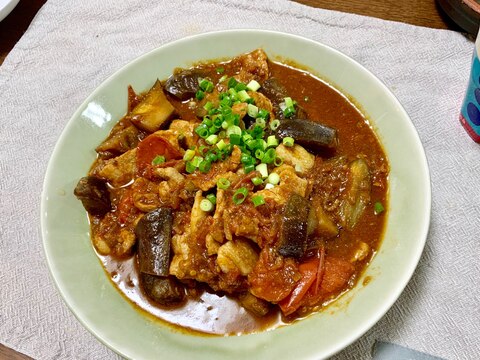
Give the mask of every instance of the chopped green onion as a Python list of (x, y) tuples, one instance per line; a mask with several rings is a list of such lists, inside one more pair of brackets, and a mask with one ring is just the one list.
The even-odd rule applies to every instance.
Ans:
[(203, 156), (208, 152), (209, 148), (209, 147), (203, 145), (198, 148), (199, 153)]
[(281, 166), (283, 163), (283, 159), (277, 156), (276, 156), (274, 160), (274, 165), (277, 167)]
[(250, 117), (255, 118), (257, 117), (259, 109), (258, 108), (258, 107), (252, 104), (248, 104), (247, 107), (247, 113)]
[(265, 201), (263, 196), (261, 195), (255, 195), (254, 197), (253, 195), (251, 199), (255, 207), (265, 204)]
[(207, 125), (203, 124), (200, 124), (195, 130), (195, 131), (200, 137), (205, 139), (205, 138), (209, 136), (209, 131)]
[(219, 80), (219, 84), (220, 83), (224, 82), (227, 78), (227, 75), (223, 75)]
[(196, 167), (198, 167), (203, 160), (205, 160), (202, 158), (204, 157), (196, 156), (192, 159), (191, 163)]
[(225, 72), (225, 68), (222, 66), (218, 67), (216, 69), (217, 74), (221, 74)]
[(282, 142), (285, 146), (289, 147), (293, 147), (294, 143), (294, 138), (290, 137), (286, 137), (284, 138), (283, 138)]
[(246, 187), (242, 187), (238, 189), (237, 189), (234, 194), (232, 199), (234, 203), (234, 204), (238, 205), (244, 202), (248, 194), (248, 190)]
[(286, 107), (283, 111), (285, 117), (288, 117), (286, 118), (293, 116), (295, 113), (296, 112), (294, 107)]
[(187, 149), (183, 157), (183, 160), (188, 161), (192, 160), (195, 155), (195, 151), (190, 149)]
[(223, 139), (221, 139), (216, 145), (219, 150), (224, 150), (227, 146), (227, 145)]
[(206, 92), (212, 92), (214, 88), (214, 86), (212, 82), (207, 79), (202, 79), (199, 84), (200, 88)]
[(251, 179), (252, 183), (256, 186), (261, 185), (263, 182), (262, 178), (258, 177), (255, 177)]
[(242, 91), (247, 90), (247, 86), (244, 84), (239, 82), (235, 87), (235, 90), (238, 92)]
[(205, 159), (206, 161), (211, 163), (217, 161), (217, 155), (212, 152), (209, 152), (205, 157)]
[(247, 164), (249, 165), (245, 165), (244, 168), (245, 173), (247, 174), (255, 170), (255, 164)]
[(201, 90), (198, 90), (195, 95), (196, 99), (200, 101), (201, 100), (205, 97), (205, 93)]
[(214, 108), (214, 104), (212, 102), (208, 101), (203, 107), (205, 110), (209, 111), (213, 109)]
[(240, 101), (244, 102), (248, 99), (250, 98), (250, 97), (246, 91), (245, 90), (241, 90), (240, 92), (239, 90), (237, 94)]
[(247, 89), (252, 91), (256, 92), (261, 86), (257, 81), (253, 80), (252, 80), (246, 85), (247, 87)]
[(196, 170), (196, 166), (192, 164), (192, 162), (188, 161), (190, 162), (186, 162), (186, 170), (188, 173), (192, 173)]
[(241, 163), (245, 166), (253, 164), (255, 164), (256, 161), (254, 157), (253, 157), (247, 153), (242, 153), (241, 156)]
[(238, 145), (240, 144), (242, 139), (241, 135), (233, 134), (232, 134), (229, 136), (230, 142), (232, 145)]
[(265, 152), (264, 156), (261, 161), (266, 164), (270, 164), (274, 162), (276, 155), (275, 149), (274, 148), (270, 148)]
[(242, 131), (240, 127), (235, 125), (231, 125), (226, 129), (226, 133), (228, 137), (229, 136), (233, 134), (240, 135), (241, 135)]
[(210, 135), (205, 139), (205, 140), (207, 144), (212, 145), (216, 144), (218, 141), (218, 135), (214, 134)]
[(276, 130), (280, 124), (280, 121), (278, 119), (274, 119), (270, 124), (270, 128), (273, 130)]
[(208, 160), (203, 160), (199, 165), (198, 167), (201, 172), (204, 173), (208, 173), (211, 167), (211, 162), (207, 161)]
[(152, 165), (159, 165), (165, 162), (166, 161), (165, 156), (159, 155), (155, 157), (152, 161)]
[(217, 187), (220, 189), (225, 190), (229, 188), (230, 186), (230, 181), (228, 179), (224, 178), (219, 178), (217, 182)]
[(231, 89), (231, 88), (235, 88), (235, 87), (238, 83), (236, 79), (232, 77), (231, 77), (228, 82), (228, 88)]
[(213, 210), (214, 206), (210, 200), (206, 199), (202, 199), (200, 203), (200, 209), (205, 212), (209, 212)]
[(268, 111), (264, 109), (260, 109), (258, 113), (257, 117), (263, 118), (263, 119), (267, 120), (269, 116), (269, 112)]
[(222, 130), (222, 132), (221, 130), (218, 134), (218, 138), (220, 139), (224, 139), (226, 136), (226, 132)]
[(267, 178), (268, 176), (268, 170), (267, 165), (268, 164), (262, 163), (256, 166), (256, 170), (261, 173), (262, 178)]
[(294, 107), (294, 103), (292, 99), (290, 98), (292, 97), (288, 97), (284, 98), (285, 105), (287, 108), (290, 107)]
[(265, 186), (265, 190), (266, 190), (272, 189), (276, 186), (270, 183), (267, 183)]
[(263, 158), (264, 154), (264, 152), (260, 149), (256, 149), (255, 152), (255, 157), (260, 160)]
[(266, 181), (271, 184), (273, 185), (277, 185), (280, 181), (280, 176), (276, 173), (270, 173)]
[(278, 139), (274, 136), (276, 135), (269, 135), (267, 139), (267, 147), (277, 147), (279, 144)]
[(296, 164), (295, 167), (295, 171), (300, 173), (303, 172), (303, 168), (301, 164)]
[(216, 203), (216, 196), (213, 194), (209, 194), (206, 196), (206, 200), (207, 198), (214, 206)]
[(256, 121), (256, 125), (260, 126), (261, 128), (265, 128), (266, 124), (266, 123), (265, 119), (264, 119), (260, 117), (257, 117), (255, 123)]
[(374, 205), (374, 213), (375, 215), (379, 215), (381, 213), (385, 210), (383, 204), (380, 202), (376, 202)]

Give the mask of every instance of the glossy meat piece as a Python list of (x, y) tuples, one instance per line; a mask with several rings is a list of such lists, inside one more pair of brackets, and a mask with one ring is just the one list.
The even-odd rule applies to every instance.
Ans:
[(172, 210), (168, 208), (159, 208), (148, 213), (143, 216), (138, 223), (135, 229), (135, 234), (138, 240), (138, 258), (140, 271), (147, 274), (159, 276), (168, 276), (170, 263), (170, 251), (173, 219)]
[(330, 149), (334, 149), (338, 146), (337, 131), (334, 129), (313, 121), (298, 119), (292, 119), (290, 120), (286, 120), (281, 122), (275, 133), (278, 138), (282, 139), (286, 137), (291, 137), (295, 139), (295, 142), (314, 152), (327, 148)]
[(105, 181), (93, 176), (88, 176), (80, 179), (74, 190), (74, 194), (82, 203), (89, 214), (94, 215), (102, 216), (111, 210), (111, 205), (109, 192)]

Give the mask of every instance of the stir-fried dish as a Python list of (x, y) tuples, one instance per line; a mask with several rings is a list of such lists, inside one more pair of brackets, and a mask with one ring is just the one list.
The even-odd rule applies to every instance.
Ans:
[(165, 81), (157, 80), (147, 93), (136, 93), (132, 87), (128, 87), (128, 111), (96, 149), (98, 156), (87, 176), (81, 179), (74, 192), (82, 202), (90, 217), (92, 242), (108, 274), (123, 294), (142, 309), (173, 324), (201, 332), (222, 334), (247, 333), (277, 326), (317, 311), (353, 286), (379, 246), (385, 218), (388, 169), (386, 157), (368, 122), (351, 101), (326, 83), (304, 71), (269, 60), (262, 49), (226, 61), (202, 64), (189, 69), (178, 69)]

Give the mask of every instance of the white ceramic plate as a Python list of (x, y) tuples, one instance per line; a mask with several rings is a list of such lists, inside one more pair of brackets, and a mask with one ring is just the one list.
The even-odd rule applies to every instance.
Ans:
[[(424, 151), (409, 117), (391, 92), (373, 75), (353, 60), (333, 49), (313, 41), (296, 36), (268, 31), (239, 30), (204, 34), (180, 40), (163, 46), (139, 58), (118, 71), (95, 90), (78, 109), (68, 123), (57, 144), (49, 164), (45, 180), (41, 209), (44, 246), (51, 273), (62, 296), (81, 323), (101, 341), (125, 357), (139, 359), (159, 358), (168, 359), (317, 359), (328, 357), (349, 345), (375, 324), (393, 304), (405, 287), (414, 271), (423, 249), (429, 225), (431, 198), (429, 173)], [(175, 332), (143, 315), (121, 296), (109, 281), (92, 249), (86, 215), (81, 203), (73, 196), (73, 190), (79, 178), (86, 174), (96, 155), (94, 149), (127, 110), (126, 88), (130, 84), (137, 90), (149, 90), (156, 78), (165, 79), (177, 67), (187, 67), (198, 61), (230, 57), (252, 50), (261, 46), (271, 58), (279, 57), (291, 59), (311, 69), (357, 101), (369, 117), (385, 149), (391, 165), (390, 177), (389, 208), (383, 244), (364, 276), (371, 276), (372, 280), (364, 287), (362, 282), (325, 311), (288, 326), (263, 333), (233, 337), (202, 337)]]
[(2, 21), (16, 6), (18, 4), (19, 0), (0, 0), (0, 21)]

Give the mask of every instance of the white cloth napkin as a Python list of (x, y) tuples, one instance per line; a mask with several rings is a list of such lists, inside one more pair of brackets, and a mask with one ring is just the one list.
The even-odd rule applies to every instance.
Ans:
[(424, 254), (409, 285), (389, 312), (362, 338), (336, 356), (340, 359), (370, 359), (374, 340), (390, 342), (447, 359), (474, 359), (480, 355), (480, 147), (470, 139), (459, 123), (458, 114), (468, 80), (473, 43), (459, 33), (413, 26), (366, 17), (312, 8), (284, 0), (223, 0), (159, 1), (151, 0), (97, 1), (49, 0), (34, 19), (30, 27), (0, 68), (0, 248), (0, 343), (39, 359), (110, 359), (118, 357), (82, 327), (62, 301), (50, 278), (41, 244), (39, 203), (45, 169), (56, 141), (73, 112), (94, 89), (111, 74), (134, 58), (161, 45), (188, 35), (221, 29), (244, 28), (261, 28), (293, 33), (327, 44), (349, 55), (375, 74), (391, 89), (409, 113), (425, 147), (431, 171), (433, 194), (431, 226)]

